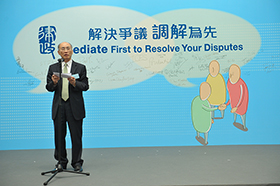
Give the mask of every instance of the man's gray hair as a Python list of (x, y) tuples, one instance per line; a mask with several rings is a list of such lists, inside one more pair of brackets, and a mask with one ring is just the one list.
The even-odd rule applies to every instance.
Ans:
[[(66, 42), (66, 43), (70, 44), (71, 48), (72, 49), (73, 49), (72, 44), (68, 42)], [(59, 51), (60, 44), (65, 42), (62, 42), (58, 45), (58, 49)]]

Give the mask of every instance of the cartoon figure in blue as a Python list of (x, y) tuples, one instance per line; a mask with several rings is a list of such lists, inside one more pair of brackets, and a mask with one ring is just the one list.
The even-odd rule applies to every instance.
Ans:
[(40, 51), (41, 54), (52, 54), (53, 59), (55, 59), (54, 53), (53, 53), (55, 49), (55, 45), (54, 41), (56, 40), (56, 30), (55, 26), (41, 26), (39, 29), (38, 37), (39, 41)]
[[(191, 106), (191, 114), (193, 126), (197, 133), (196, 140), (204, 146), (208, 144), (208, 133), (211, 128), (212, 124), (214, 121), (211, 116), (211, 112), (217, 110), (217, 109), (222, 110), (226, 109), (225, 105), (221, 105), (218, 107), (211, 107), (211, 106), (208, 100), (207, 100), (211, 94), (211, 86), (206, 82), (202, 82), (200, 86), (200, 92), (199, 90), (200, 95), (196, 96), (193, 100)], [(200, 135), (200, 133), (204, 133), (204, 140)]]

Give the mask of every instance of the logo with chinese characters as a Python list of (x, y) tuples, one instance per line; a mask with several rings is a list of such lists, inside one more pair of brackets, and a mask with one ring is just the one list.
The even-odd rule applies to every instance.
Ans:
[(55, 49), (56, 31), (56, 27), (54, 26), (41, 26), (39, 29), (38, 36), (40, 51), (41, 54), (51, 54), (53, 58), (54, 60), (55, 58), (54, 53), (53, 53)]

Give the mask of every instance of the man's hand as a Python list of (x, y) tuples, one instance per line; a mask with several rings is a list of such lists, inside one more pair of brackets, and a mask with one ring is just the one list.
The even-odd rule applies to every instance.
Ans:
[(55, 86), (58, 82), (60, 78), (58, 76), (54, 75), (53, 74), (51, 78), (53, 82), (55, 84)]
[(70, 78), (68, 78), (68, 80), (70, 83), (71, 84), (75, 87), (76, 85), (76, 80), (73, 76)]

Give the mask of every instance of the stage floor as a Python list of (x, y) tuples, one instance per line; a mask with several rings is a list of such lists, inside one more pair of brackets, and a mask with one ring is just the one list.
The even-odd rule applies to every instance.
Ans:
[[(248, 146), (213, 146), (161, 147), (110, 148), (84, 149), (83, 153), (84, 165), (84, 172), (89, 172), (90, 176), (74, 174), (63, 172), (58, 174), (50, 181), (48, 185), (61, 186), (69, 185), (90, 186), (172, 186), (201, 185), (280, 185), (280, 145), (252, 145)], [(26, 150), (0, 151), (0, 186), (33, 186), (42, 185), (52, 174), (41, 175), (41, 172), (52, 170), (56, 162), (53, 157), (53, 149), (45, 150)], [(68, 155), (71, 162), (71, 152), (68, 148)], [(68, 170), (73, 168), (68, 163)]]

